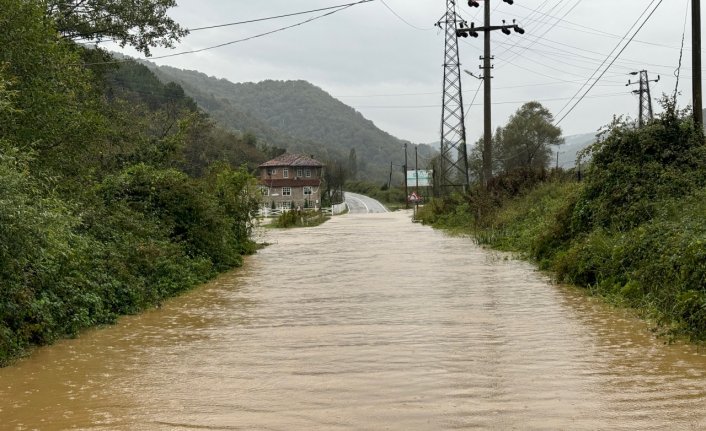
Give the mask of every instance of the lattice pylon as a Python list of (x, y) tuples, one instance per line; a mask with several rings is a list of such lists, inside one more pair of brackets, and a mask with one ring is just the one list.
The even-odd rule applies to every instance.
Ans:
[(447, 194), (456, 189), (465, 190), (469, 183), (466, 138), (466, 134), (464, 122), (464, 112), (461, 87), (461, 75), (458, 46), (457, 25), (460, 21), (455, 11), (455, 0), (446, 0), (447, 7), (445, 17), (440, 22), (445, 25), (445, 44), (443, 90), (441, 126), (441, 149), (439, 178), (442, 194)]
[(650, 91), (650, 83), (647, 71), (643, 69), (640, 73), (640, 117), (641, 127), (644, 123), (653, 119), (653, 112), (651, 96)]
[(631, 75), (639, 75), (639, 82), (634, 82), (628, 81), (628, 85), (639, 84), (639, 89), (632, 91), (639, 96), (638, 126), (640, 127), (644, 126), (647, 122), (653, 119), (653, 110), (650, 85), (650, 82), (659, 82), (660, 79), (659, 74), (656, 80), (650, 81), (647, 70), (642, 70), (638, 72), (630, 72)]

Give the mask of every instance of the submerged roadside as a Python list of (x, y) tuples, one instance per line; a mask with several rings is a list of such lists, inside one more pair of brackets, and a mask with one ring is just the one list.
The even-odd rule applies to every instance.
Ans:
[(688, 118), (673, 111), (640, 130), (616, 123), (608, 139), (592, 147), (593, 159), (584, 181), (578, 182), (571, 173), (513, 172), (494, 178), (487, 188), (477, 187), (467, 195), (435, 200), (419, 212), (419, 219), (433, 226), (473, 236), (479, 244), (515, 253), (536, 263), (541, 269), (553, 272), (558, 282), (576, 284), (619, 305), (636, 309), (645, 317), (655, 321), (660, 332), (670, 337), (685, 337), (694, 342), (706, 341), (706, 176), (706, 153), (702, 134), (695, 131)]

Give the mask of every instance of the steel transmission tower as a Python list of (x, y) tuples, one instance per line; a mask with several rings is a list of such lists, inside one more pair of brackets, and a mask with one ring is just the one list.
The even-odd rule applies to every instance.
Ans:
[(441, 151), (439, 171), (438, 175), (441, 194), (447, 194), (456, 189), (465, 190), (469, 183), (465, 125), (464, 124), (464, 112), (462, 96), (460, 66), (457, 33), (457, 23), (462, 23), (455, 11), (455, 0), (446, 0), (446, 14), (436, 25), (441, 28), (444, 26), (445, 36), (444, 70), (441, 127)]
[(632, 91), (639, 96), (639, 112), (638, 123), (639, 127), (643, 127), (646, 122), (653, 119), (653, 110), (650, 87), (650, 82), (659, 82), (660, 78), (659, 74), (656, 80), (649, 80), (648, 73), (645, 69), (638, 72), (631, 72), (630, 74), (634, 76), (639, 74), (639, 82), (632, 82), (629, 80), (626, 86), (635, 85), (639, 85), (639, 89)]

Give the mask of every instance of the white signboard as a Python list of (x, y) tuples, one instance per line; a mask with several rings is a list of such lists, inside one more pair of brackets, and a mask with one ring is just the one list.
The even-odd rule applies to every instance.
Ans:
[(427, 187), (432, 185), (432, 178), (433, 170), (407, 170), (407, 184), (410, 186), (417, 186), (417, 178), (418, 180), (418, 185), (422, 187)]

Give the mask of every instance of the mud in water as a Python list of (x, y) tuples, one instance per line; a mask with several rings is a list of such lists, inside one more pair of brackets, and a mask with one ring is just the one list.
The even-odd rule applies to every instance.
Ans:
[(645, 324), (573, 289), (555, 286), (528, 264), (477, 248), (469, 239), (451, 237), (409, 221), (409, 214), (399, 213), (339, 216), (317, 228), (266, 232), (269, 247), (246, 259), (246, 266), (143, 315), (124, 318), (116, 326), (86, 332), (77, 339), (62, 341), (0, 371), (0, 429), (171, 430), (440, 430), (463, 429), (532, 430), (623, 430), (706, 429), (706, 354), (691, 346), (669, 346), (652, 335)]

